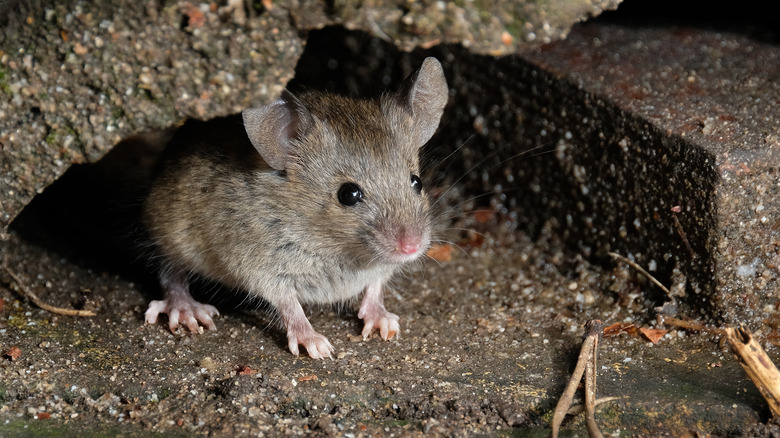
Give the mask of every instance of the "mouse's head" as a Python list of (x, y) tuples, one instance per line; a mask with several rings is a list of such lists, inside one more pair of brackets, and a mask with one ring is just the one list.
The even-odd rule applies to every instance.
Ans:
[(420, 69), (408, 78), (399, 90), (376, 100), (358, 100), (322, 93), (305, 93), (298, 97), (285, 92), (282, 98), (267, 106), (247, 110), (242, 114), (249, 139), (271, 168), (284, 172), (290, 191), (282, 196), (306, 229), (299, 230), (326, 249), (331, 249), (334, 257), (351, 259), (363, 265), (376, 263), (398, 265), (418, 258), (429, 247), (431, 224), (429, 200), (420, 178), (419, 150), (431, 137), (437, 128), (448, 98), (448, 90), (441, 66), (435, 58), (427, 58)]

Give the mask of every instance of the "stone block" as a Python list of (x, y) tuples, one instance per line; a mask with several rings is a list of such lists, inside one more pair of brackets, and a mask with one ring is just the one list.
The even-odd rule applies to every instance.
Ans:
[(677, 266), (687, 277), (686, 295), (681, 299), (695, 312), (684, 315), (696, 317), (695, 311), (729, 323), (746, 323), (756, 330), (765, 322), (774, 327), (778, 318), (780, 251), (780, 214), (778, 168), (780, 153), (780, 48), (742, 34), (678, 28), (650, 27), (629, 28), (614, 24), (594, 23), (575, 28), (568, 39), (522, 55), (538, 72), (524, 66), (531, 98), (527, 106), (539, 110), (526, 125), (539, 126), (530, 133), (555, 149), (540, 175), (530, 178), (531, 188), (539, 186), (542, 199), (532, 191), (512, 198), (513, 203), (547, 213), (561, 235), (582, 252), (604, 258), (607, 251), (617, 251), (637, 261), (669, 286), (672, 272)]

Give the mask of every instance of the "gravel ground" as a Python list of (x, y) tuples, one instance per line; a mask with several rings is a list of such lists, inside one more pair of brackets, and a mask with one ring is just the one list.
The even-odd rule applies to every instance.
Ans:
[[(242, 296), (223, 291), (206, 291), (221, 311), (216, 330), (196, 335), (169, 332), (164, 325), (143, 325), (144, 306), (158, 292), (142, 278), (105, 268), (85, 254), (64, 256), (25, 242), (15, 232), (7, 243), (11, 270), (45, 301), (55, 305), (97, 310), (98, 317), (81, 318), (52, 315), (18, 298), (19, 285), (4, 273), (0, 290), (0, 349), (5, 355), (0, 361), (0, 436), (48, 435), (143, 436), (153, 431), (173, 435), (249, 436), (290, 434), (407, 436), (428, 433), (450, 436), (489, 435), (523, 431), (528, 436), (542, 436), (577, 355), (585, 321), (592, 318), (651, 327), (641, 289), (646, 286), (620, 266), (606, 272), (564, 252), (554, 237), (542, 234), (534, 241), (516, 230), (508, 218), (484, 211), (464, 215), (454, 226), (472, 231), (450, 231), (458, 245), (398, 276), (388, 296), (387, 307), (401, 316), (402, 334), (388, 343), (375, 336), (363, 342), (354, 305), (308, 309), (312, 324), (330, 339), (337, 351), (333, 360), (317, 361), (289, 354), (282, 332), (270, 322), (272, 315), (264, 308), (242, 302)], [(731, 356), (711, 336), (672, 330), (657, 345), (631, 334), (607, 337), (602, 340), (599, 397), (616, 397), (602, 406), (596, 415), (606, 433), (653, 434), (684, 431), (747, 431), (766, 415), (765, 405)], [(567, 421), (567, 428), (583, 430), (580, 417)], [(18, 358), (8, 351), (18, 347)]]
[[(222, 305), (218, 331), (194, 335), (168, 332), (163, 325), (145, 326), (141, 317), (150, 292), (116, 275), (76, 266), (54, 254), (12, 239), (19, 257), (8, 264), (46, 301), (65, 306), (77, 306), (99, 310), (98, 318), (58, 317), (21, 302), (9, 289), (3, 289), (2, 345), (19, 347), (22, 356), (1, 361), (3, 406), (0, 410), (7, 432), (56, 423), (66, 431), (132, 424), (138, 430), (173, 431), (249, 435), (262, 431), (303, 433), (308, 428), (330, 433), (450, 431), (456, 426), (472, 432), (488, 432), (512, 426), (534, 424), (548, 407), (552, 394), (546, 394), (550, 374), (523, 375), (523, 370), (537, 361), (557, 361), (564, 352), (550, 347), (576, 343), (580, 326), (571, 311), (553, 311), (564, 300), (591, 308), (595, 303), (598, 277), (589, 272), (581, 279), (569, 280), (555, 267), (567, 262), (562, 254), (545, 256), (528, 240), (486, 214), (489, 224), (480, 225), (488, 234), (470, 234), (449, 261), (428, 261), (397, 280), (388, 298), (388, 307), (402, 315), (402, 335), (385, 344), (376, 337), (363, 342), (353, 306), (312, 309), (312, 323), (332, 340), (337, 352), (332, 362), (293, 357), (286, 349), (283, 334), (269, 322), (269, 313), (249, 306)], [(53, 422), (30, 421), (47, 417)], [(614, 313), (614, 304), (602, 310)]]

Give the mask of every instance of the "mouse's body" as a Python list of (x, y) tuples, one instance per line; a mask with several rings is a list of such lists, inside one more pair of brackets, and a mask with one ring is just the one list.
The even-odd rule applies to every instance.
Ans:
[(448, 97), (446, 82), (439, 62), (429, 57), (398, 91), (376, 100), (357, 100), (313, 91), (296, 97), (288, 93), (267, 106), (247, 110), (243, 114), (205, 122), (189, 121), (178, 130), (165, 154), (159, 172), (144, 207), (144, 220), (160, 258), (160, 278), (166, 299), (151, 302), (146, 314), (147, 323), (155, 322), (159, 313), (168, 313), (172, 331), (181, 323), (196, 332), (200, 323), (213, 330), (216, 308), (194, 301), (188, 291), (188, 276), (200, 275), (263, 298), (277, 309), (285, 326), (291, 352), (297, 354), (300, 343), (314, 359), (332, 355), (332, 345), (309, 325), (300, 303), (332, 303), (351, 299), (365, 291), (358, 315), (364, 322), (364, 338), (376, 327), (385, 340), (399, 332), (398, 317), (384, 309), (382, 287), (398, 268), (422, 256), (431, 242), (430, 202), (419, 179), (419, 150), (435, 132)]

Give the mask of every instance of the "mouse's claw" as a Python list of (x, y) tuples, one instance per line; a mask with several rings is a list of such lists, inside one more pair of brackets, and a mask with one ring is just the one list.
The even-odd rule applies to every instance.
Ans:
[(160, 313), (168, 314), (169, 318), (169, 329), (173, 332), (182, 324), (186, 326), (190, 332), (199, 333), (199, 324), (201, 324), (210, 330), (217, 330), (212, 317), (219, 315), (218, 310), (213, 306), (195, 301), (190, 296), (188, 300), (176, 299), (170, 299), (170, 297), (163, 300), (151, 301), (145, 315), (145, 320), (147, 324), (155, 324)]
[(334, 348), (325, 336), (321, 335), (313, 330), (309, 332), (301, 333), (294, 333), (288, 332), (288, 346), (290, 351), (297, 356), (299, 353), (299, 345), (303, 345), (311, 358), (316, 359), (323, 359), (326, 357), (332, 359), (332, 353), (334, 352)]
[(382, 281), (380, 280), (368, 285), (357, 316), (364, 321), (364, 326), (361, 333), (364, 340), (368, 339), (371, 333), (374, 329), (378, 329), (380, 336), (383, 340), (388, 341), (393, 338), (396, 334), (400, 333), (399, 316), (386, 310), (383, 303), (382, 285)]
[(304, 345), (310, 357), (314, 359), (323, 359), (327, 357), (332, 359), (332, 355), (334, 348), (330, 343), (326, 337), (320, 334), (315, 331), (306, 317), (300, 304), (291, 292), (285, 296), (275, 304), (287, 331), (288, 345), (289, 350), (296, 356), (299, 354), (299, 345)]
[(373, 330), (378, 328), (380, 336), (383, 340), (388, 341), (400, 332), (399, 318), (398, 315), (388, 312), (384, 310), (383, 314), (363, 315), (364, 325), (362, 332), (363, 339), (367, 340)]
[(160, 274), (161, 285), (165, 293), (165, 299), (150, 302), (149, 306), (145, 314), (145, 320), (147, 324), (155, 324), (160, 313), (166, 313), (169, 317), (169, 328), (173, 333), (182, 323), (193, 333), (200, 333), (200, 324), (211, 330), (217, 329), (211, 317), (219, 315), (218, 310), (213, 306), (196, 301), (190, 294), (187, 276), (180, 270), (170, 269), (172, 270), (163, 270)]

